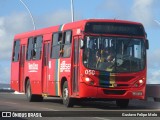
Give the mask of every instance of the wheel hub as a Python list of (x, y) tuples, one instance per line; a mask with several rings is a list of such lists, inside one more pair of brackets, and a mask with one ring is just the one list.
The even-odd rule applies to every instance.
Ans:
[(65, 96), (63, 96), (65, 100), (68, 98), (68, 90), (69, 89), (65, 88), (63, 94)]

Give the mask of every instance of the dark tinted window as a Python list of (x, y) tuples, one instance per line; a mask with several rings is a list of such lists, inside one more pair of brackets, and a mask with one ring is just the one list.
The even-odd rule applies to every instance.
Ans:
[(63, 53), (63, 57), (70, 57), (71, 49), (71, 44), (72, 36), (72, 32), (71, 31), (67, 31), (65, 32), (64, 33), (64, 39), (65, 37), (64, 42)]
[(53, 46), (58, 45), (58, 41), (59, 35), (60, 34), (57, 33), (53, 34), (52, 43)]
[(32, 55), (33, 45), (33, 38), (29, 38), (28, 41), (27, 54), (27, 60), (31, 60), (32, 59)]
[(51, 54), (51, 58), (59, 58), (61, 53), (60, 54), (60, 50), (62, 50), (63, 39), (62, 38), (62, 33), (54, 33), (52, 37), (52, 47)]
[(70, 44), (71, 42), (72, 32), (71, 31), (68, 31), (64, 32), (64, 39), (65, 37), (64, 42), (66, 44)]
[(110, 34), (125, 35), (141, 36), (144, 36), (145, 34), (144, 29), (142, 25), (129, 24), (119, 23), (108, 23), (104, 22), (106, 23), (102, 22), (89, 22), (91, 23), (87, 23), (85, 27), (85, 32), (87, 33), (102, 34)]
[(35, 38), (34, 41), (33, 55), (33, 59), (39, 60), (41, 56), (42, 42), (42, 36), (39, 36)]
[(34, 60), (39, 60), (41, 57), (42, 43), (42, 36), (38, 36), (34, 38), (32, 37), (28, 39), (28, 43), (27, 54), (27, 60), (36, 59)]
[(70, 57), (71, 45), (72, 33), (71, 31), (67, 31), (62, 34), (61, 32), (59, 33), (54, 33), (52, 39), (52, 45), (51, 58), (67, 57)]
[(19, 56), (20, 46), (20, 41), (18, 40), (17, 39), (14, 43), (13, 56), (12, 61), (16, 62), (17, 61), (19, 60)]

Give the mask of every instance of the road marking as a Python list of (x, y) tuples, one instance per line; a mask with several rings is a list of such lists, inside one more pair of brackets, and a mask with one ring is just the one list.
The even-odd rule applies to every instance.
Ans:
[(17, 104), (19, 103), (11, 102), (5, 102), (3, 103), (12, 104)]
[(48, 108), (41, 108), (44, 109), (52, 111), (59, 111), (59, 110)]
[(109, 119), (108, 119), (100, 117), (92, 117), (100, 120), (111, 120)]
[(25, 93), (21, 93), (17, 91), (16, 91), (12, 94), (23, 94)]

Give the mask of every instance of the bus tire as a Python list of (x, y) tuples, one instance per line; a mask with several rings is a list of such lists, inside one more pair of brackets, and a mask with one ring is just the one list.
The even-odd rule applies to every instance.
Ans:
[(62, 93), (63, 103), (66, 107), (73, 107), (74, 105), (74, 99), (69, 96), (68, 83), (66, 80), (63, 85), (63, 89)]
[(120, 99), (116, 100), (117, 107), (118, 106), (121, 108), (127, 108), (129, 103), (129, 99)]
[(29, 102), (39, 102), (43, 101), (43, 97), (40, 95), (36, 95), (32, 94), (30, 82), (28, 81), (27, 80), (26, 89), (26, 96)]

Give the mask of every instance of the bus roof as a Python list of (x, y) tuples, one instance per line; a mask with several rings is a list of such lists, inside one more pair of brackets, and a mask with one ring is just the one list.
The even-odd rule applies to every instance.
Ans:
[(82, 28), (80, 29), (84, 30), (84, 27), (86, 23), (91, 22), (105, 22), (120, 23), (133, 24), (142, 25), (141, 23), (137, 22), (128, 21), (124, 20), (110, 19), (84, 19), (86, 20), (82, 20), (68, 23), (61, 25), (53, 26), (46, 28), (39, 29), (28, 32), (26, 32), (18, 34), (15, 35), (14, 39), (19, 39), (28, 37), (40, 35), (50, 33), (61, 31), (60, 27), (64, 26), (63, 27), (63, 30), (65, 30), (77, 28)]

